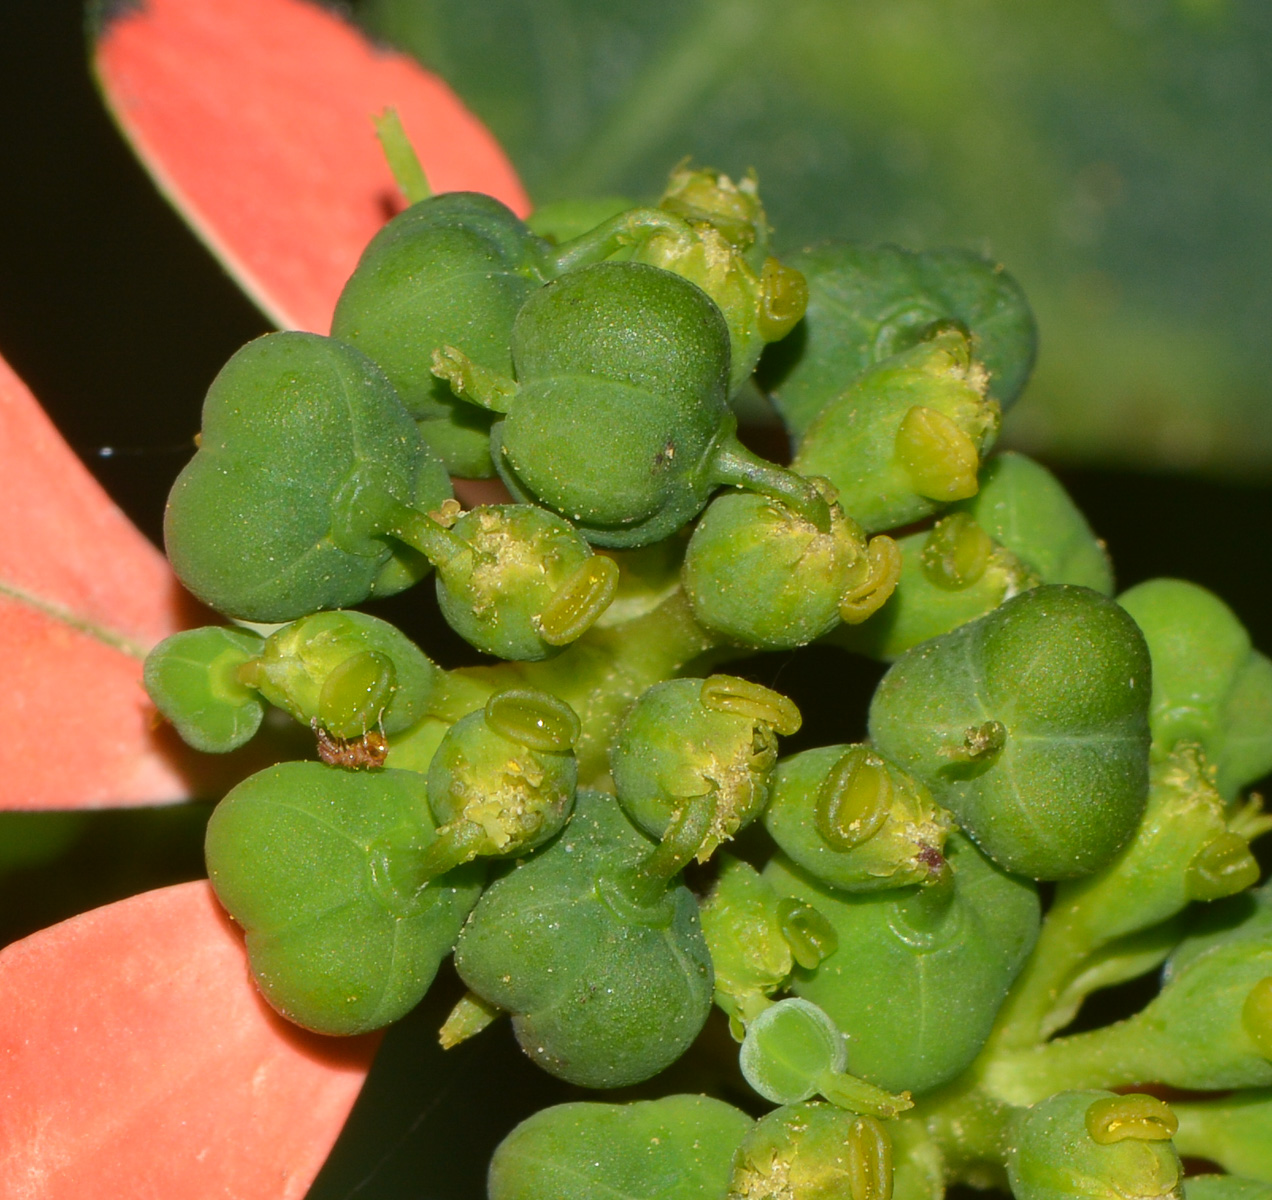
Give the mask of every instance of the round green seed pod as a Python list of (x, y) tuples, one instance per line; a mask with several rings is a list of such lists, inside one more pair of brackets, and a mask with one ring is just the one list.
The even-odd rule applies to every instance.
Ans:
[(727, 431), (728, 330), (718, 308), (699, 288), (676, 275), (641, 263), (602, 263), (574, 271), (534, 293), (518, 313), (511, 348), (520, 389), (499, 430), (499, 469), (510, 484), (573, 520), (594, 544), (627, 546), (648, 544), (672, 533), (704, 507), (713, 484), (701, 477), (700, 465), (717, 438)]
[(743, 1138), (736, 1157), (728, 1200), (786, 1200), (789, 1196), (804, 1200), (890, 1200), (892, 1192), (893, 1154), (887, 1127), (870, 1117), (856, 1116), (830, 1105), (812, 1102), (784, 1106), (763, 1116)]
[(692, 893), (682, 886), (664, 886), (641, 903), (623, 885), (657, 849), (629, 822), (611, 795), (580, 790), (573, 816), (562, 835), (487, 889), (459, 938), (455, 952), (456, 967), (465, 984), (487, 1002), (512, 1014), (513, 1029), (524, 1051), (548, 1073), (583, 1086), (601, 1088), (625, 1086), (652, 1077), (676, 1060), (694, 1040), (710, 1012), (713, 985), (712, 968)]
[(694, 529), (684, 560), (682, 582), (698, 623), (736, 643), (758, 649), (789, 649), (808, 644), (840, 623), (840, 600), (859, 583), (866, 563), (866, 539), (859, 526), (832, 503), (830, 528), (824, 532), (781, 502), (752, 492), (723, 493), (712, 501)]
[(1110, 1092), (1084, 1090), (1062, 1092), (1020, 1113), (1012, 1123), (1006, 1167), (1012, 1193), (1019, 1200), (1104, 1200), (1111, 1196), (1132, 1196), (1149, 1200), (1182, 1200), (1183, 1170), (1170, 1138), (1176, 1124), (1166, 1104), (1146, 1096), (1117, 1096)]
[(989, 394), (1005, 411), (1022, 391), (1035, 358), (1037, 334), (1033, 315), (1017, 282), (997, 264), (960, 249), (914, 253), (889, 245), (871, 247), (830, 241), (787, 257), (787, 263), (806, 277), (809, 294), (806, 317), (794, 334), (767, 354), (760, 372), (795, 442), (799, 441), (823, 407), (874, 364), (914, 346), (935, 323), (955, 321), (971, 331), (974, 355), (989, 372)]
[(769, 778), (777, 759), (777, 732), (794, 733), (799, 727), (798, 711), (789, 700), (762, 687), (726, 676), (712, 676), (708, 680), (686, 679), (665, 681), (645, 691), (624, 719), (610, 748), (610, 765), (619, 802), (635, 823), (653, 837), (662, 837), (674, 817), (691, 797), (710, 795), (715, 801), (710, 830), (698, 853), (701, 862), (761, 812), (769, 797)]
[(930, 516), (946, 504), (975, 495), (981, 456), (990, 449), (999, 429), (999, 404), (986, 393), (987, 375), (971, 355), (971, 343), (963, 330), (942, 326), (925, 341), (876, 364), (828, 401), (808, 428), (791, 468), (805, 477), (824, 476), (836, 487), (841, 505), (870, 534)]
[[(567, 706), (542, 692), (500, 692), (481, 710), (468, 714), (453, 725), (440, 742), (428, 770), (429, 803), (441, 837), (453, 836), (462, 825), (469, 857), (476, 855), (511, 856), (537, 847), (559, 832), (570, 814), (577, 783), (577, 764), (572, 745), (578, 734), (578, 720)], [(530, 739), (539, 744), (527, 745), (527, 734), (504, 717), (525, 717), (532, 708), (542, 712), (545, 719), (535, 724)], [(545, 736), (548, 723), (563, 725), (555, 738)]]
[(178, 477), (169, 497), (164, 526), (166, 550), (179, 579), (201, 600), (233, 617), (262, 622), (290, 621), (319, 609), (343, 607), (408, 587), (429, 569), (425, 558), (382, 534), (381, 500), (426, 510), (440, 505), (452, 492), (443, 465), (426, 448), (388, 381), (372, 361), (355, 349), (313, 334), (284, 332), (266, 335), (238, 350), (213, 381), (204, 404), (200, 449)]
[(734, 1153), (754, 1122), (742, 1111), (709, 1096), (672, 1095), (658, 1099), (621, 1104), (578, 1102), (545, 1108), (518, 1125), (495, 1149), (488, 1176), (488, 1200), (613, 1200), (617, 1195), (636, 1200), (705, 1200), (726, 1194)]
[(813, 969), (797, 967), (789, 990), (823, 1008), (846, 1037), (848, 1068), (859, 1077), (890, 1091), (927, 1092), (959, 1074), (979, 1053), (1011, 985), (1036, 941), (1041, 916), (1035, 885), (999, 870), (960, 834), (947, 841), (948, 869), (938, 883), (867, 893), (849, 893), (823, 885), (779, 853), (766, 867), (762, 875), (778, 893), (813, 906), (835, 931), (838, 947)]
[(1088, 874), (1108, 862), (1132, 836), (1143, 814), (1148, 788), (1150, 661), (1142, 633), (1121, 607), (1092, 590), (1064, 585), (1046, 585), (1024, 592), (982, 618), (907, 651), (894, 663), (874, 694), (869, 716), (870, 739), (881, 753), (921, 780), (986, 852), (1005, 868), (1038, 879), (1058, 879)]
[(253, 976), (268, 1002), (291, 1021), (321, 1033), (351, 1035), (379, 1028), (400, 1018), (423, 997), (481, 890), (482, 869), (470, 866), (422, 885), (413, 877), (413, 868), (434, 837), (422, 776), (404, 771), (349, 772), (315, 763), (290, 762), (259, 772), (233, 789), (216, 808), (207, 827), (206, 856), (210, 880), (221, 903), (244, 929)]
[(337, 738), (353, 738), (379, 727), (386, 734), (398, 733), (415, 724), (424, 715), (443, 674), (416, 645), (386, 621), (355, 611), (334, 611), (305, 617), (271, 634), (247, 677), (261, 695), (305, 725), (317, 724)]
[(489, 450), (490, 415), (458, 401), (443, 382), (431, 374), (431, 353), (442, 345), (461, 345), (478, 364), (507, 374), (511, 369), (510, 338), (515, 315), (530, 293), (545, 282), (540, 263), (542, 242), (501, 202), (473, 192), (439, 194), (411, 206), (384, 226), (369, 243), (337, 302), (331, 333), (364, 352), (384, 370), (409, 413), (419, 422), (421, 435), (455, 476), (486, 477), (494, 473)]
[(156, 706), (188, 745), (207, 753), (225, 753), (246, 743), (258, 731), (266, 708), (258, 695), (240, 680), (239, 670), (259, 654), (264, 640), (252, 631), (222, 626), (213, 626), (180, 632), (161, 641), (148, 653), (144, 668), (144, 686)]
[(772, 796), (763, 818), (769, 833), (791, 859), (824, 883), (849, 891), (873, 891), (929, 881), (945, 866), (941, 851), (954, 822), (933, 800), (927, 788), (866, 745), (839, 745), (810, 750), (780, 761), (773, 775)]
[(476, 648), (507, 660), (532, 661), (550, 657), (583, 633), (604, 610), (616, 590), (618, 571), (612, 561), (595, 556), (588, 543), (563, 517), (533, 505), (480, 506), (462, 515), (450, 529), (469, 549), (438, 561), (437, 594), (442, 613), (450, 626)]

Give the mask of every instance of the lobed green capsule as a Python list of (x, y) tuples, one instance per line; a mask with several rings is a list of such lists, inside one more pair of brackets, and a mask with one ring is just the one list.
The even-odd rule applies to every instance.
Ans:
[(481, 868), (467, 867), (424, 883), (415, 869), (435, 837), (422, 776), (406, 771), (349, 772), (315, 763), (291, 762), (260, 771), (231, 790), (209, 820), (205, 849), (210, 880), (220, 902), (244, 929), (253, 977), (268, 1002), (289, 1020), (320, 1033), (352, 1035), (389, 1025), (414, 1007), (424, 995), (481, 891)]
[(735, 1150), (755, 1122), (737, 1108), (706, 1096), (672, 1095), (659, 1099), (620, 1104), (578, 1102), (545, 1108), (518, 1124), (496, 1148), (488, 1175), (488, 1200), (611, 1200), (618, 1195), (630, 1200), (724, 1200)]
[(407, 588), (427, 572), (427, 561), (389, 535), (386, 508), (434, 509), (452, 493), (442, 462), (428, 451), (388, 380), (362, 352), (334, 340), (304, 333), (267, 334), (238, 350), (213, 381), (204, 404), (200, 449), (179, 475), (169, 496), (164, 525), (166, 552), (180, 580), (197, 597), (223, 613), (249, 621), (287, 622), (321, 609), (342, 607)]
[(1007, 869), (1038, 879), (1058, 879), (1090, 873), (1110, 861), (1132, 836), (1143, 813), (1148, 790), (1149, 708), (1152, 673), (1144, 638), (1121, 606), (1089, 589), (1046, 584), (1015, 597), (981, 618), (906, 651), (892, 666), (871, 700), (870, 737), (881, 753), (921, 780), (988, 854)]
[(578, 795), (574, 814), (563, 835), (488, 888), (463, 930), (455, 949), (456, 967), (465, 984), (487, 1002), (511, 1013), (514, 1031), (524, 1051), (548, 1073), (587, 1087), (620, 1087), (649, 1078), (677, 1059), (697, 1036), (710, 1010), (714, 978), (693, 895), (686, 888), (665, 883), (645, 890), (629, 886), (656, 850), (629, 822), (611, 795), (583, 790)]
[(838, 947), (813, 969), (797, 968), (789, 990), (824, 1009), (847, 1038), (849, 1068), (864, 1079), (892, 1091), (926, 1092), (953, 1078), (969, 1064), (982, 1047), (1010, 986), (1036, 941), (1039, 925), (1039, 904), (1035, 887), (998, 869), (961, 835), (953, 834), (947, 843), (948, 868), (940, 883), (867, 893), (849, 893), (824, 885), (779, 853), (764, 869), (764, 879), (780, 894), (813, 905), (834, 929)]
[(458, 401), (442, 381), (432, 375), (432, 353), (440, 346), (459, 343), (482, 366), (507, 373), (511, 370), (510, 337), (515, 315), (530, 293), (546, 281), (542, 259), (545, 247), (511, 211), (491, 197), (467, 191), (431, 196), (394, 217), (368, 244), (337, 302), (331, 333), (375, 360), (393, 384), (426, 443), (439, 455), (450, 473), (465, 477), (487, 477), (493, 474), (489, 445), (490, 415)]

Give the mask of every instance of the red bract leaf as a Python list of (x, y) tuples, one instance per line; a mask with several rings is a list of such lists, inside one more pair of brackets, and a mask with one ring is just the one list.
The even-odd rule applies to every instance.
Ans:
[(0, 1194), (11, 1200), (81, 1200), (122, 1196), (144, 1200), (279, 1200), (303, 1196), (337, 1137), (365, 1076), (379, 1038), (329, 1039), (299, 1031), (267, 1009), (249, 978), (241, 937), (217, 904), (205, 881), (154, 891), (89, 912), (13, 944), (0, 952)]
[(443, 82), (401, 54), (376, 48), (337, 16), (299, 0), (146, 0), (108, 22), (96, 50), (97, 75), (116, 118), (159, 185), (248, 294), (279, 326), (326, 333), (339, 292), (369, 239), (402, 202), (374, 134), (371, 116), (395, 106), (435, 191), (474, 190), (491, 194), (523, 214), (529, 206), (515, 173), (492, 136)]
[(171, 736), (155, 731), (155, 712), (141, 685), (142, 657), (156, 641), (189, 624), (193, 607), (160, 554), (124, 516), (74, 455), (17, 376), (0, 360), (0, 579), (0, 730), (0, 808), (69, 808), (168, 801), (187, 796), (191, 757), (173, 749)]

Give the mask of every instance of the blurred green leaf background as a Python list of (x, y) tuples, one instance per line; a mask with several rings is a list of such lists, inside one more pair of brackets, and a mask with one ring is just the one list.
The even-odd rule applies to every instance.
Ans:
[(1008, 424), (1010, 442), (1056, 461), (1166, 467), (1267, 477), (1272, 465), (1272, 7), (1263, 0), (733, 0), (363, 0), (355, 9), (367, 26), (440, 72), (502, 139), (538, 202), (572, 194), (654, 194), (669, 168), (685, 155), (736, 174), (754, 167), (781, 247), (829, 236), (900, 243), (908, 247), (971, 246), (995, 257), (1017, 275), (1036, 309), (1044, 340), (1034, 383)]

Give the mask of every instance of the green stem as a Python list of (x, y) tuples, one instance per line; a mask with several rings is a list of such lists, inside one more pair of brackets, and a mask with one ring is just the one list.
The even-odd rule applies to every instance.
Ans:
[(963, 1076), (963, 1080), (923, 1098), (915, 1111), (916, 1117), (921, 1115), (928, 1134), (940, 1149), (948, 1178), (962, 1182), (977, 1183), (981, 1186), (987, 1167), (992, 1175), (1000, 1173), (1006, 1161), (1011, 1120), (1019, 1109), (986, 1092)]
[(439, 569), (461, 555), (472, 552), (470, 545), (459, 536), (427, 515), (411, 509), (397, 502), (386, 502), (382, 525), (382, 530), (422, 554)]
[(431, 197), (433, 193), (418, 157), (406, 133), (396, 109), (390, 106), (381, 114), (372, 118), (377, 137), (394, 178), (408, 203), (413, 204)]
[(603, 261), (619, 250), (646, 240), (654, 235), (663, 234), (683, 242), (693, 239), (692, 230), (683, 219), (656, 208), (637, 208), (620, 213), (587, 232), (546, 253), (543, 262), (544, 273), (552, 279), (580, 267)]
[(715, 792), (702, 795), (688, 798), (672, 819), (660, 842), (635, 868), (630, 875), (617, 882), (631, 902), (640, 907), (650, 907), (658, 902), (671, 880), (697, 853), (710, 833), (719, 803)]
[(708, 467), (708, 478), (713, 484), (732, 485), (768, 496), (785, 504), (797, 514), (824, 533), (830, 531), (830, 511), (826, 500), (809, 481), (796, 473), (776, 465), (747, 450), (733, 435), (721, 439)]

